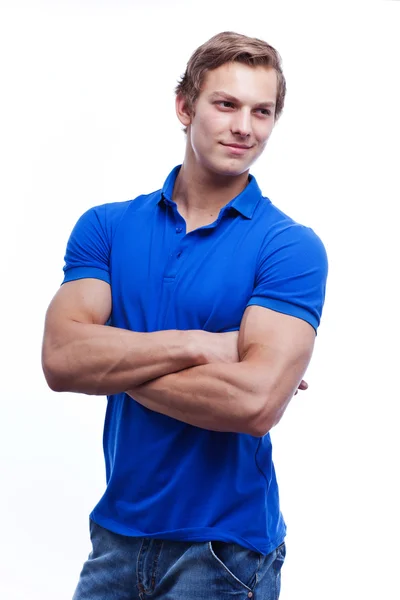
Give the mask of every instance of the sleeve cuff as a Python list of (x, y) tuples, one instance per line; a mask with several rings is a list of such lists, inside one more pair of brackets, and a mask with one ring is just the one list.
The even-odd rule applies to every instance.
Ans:
[(64, 277), (62, 284), (71, 281), (87, 278), (92, 278), (101, 280), (109, 284), (111, 283), (109, 273), (105, 270), (94, 267), (74, 267), (76, 268), (71, 268), (66, 271)]

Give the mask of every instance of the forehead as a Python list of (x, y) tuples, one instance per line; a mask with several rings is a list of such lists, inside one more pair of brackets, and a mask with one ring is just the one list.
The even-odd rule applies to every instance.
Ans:
[(250, 101), (255, 103), (268, 102), (275, 102), (277, 94), (277, 75), (276, 70), (270, 67), (260, 66), (253, 67), (237, 62), (231, 62), (223, 65), (206, 73), (202, 87), (201, 95), (209, 95), (219, 91), (225, 92), (243, 101)]

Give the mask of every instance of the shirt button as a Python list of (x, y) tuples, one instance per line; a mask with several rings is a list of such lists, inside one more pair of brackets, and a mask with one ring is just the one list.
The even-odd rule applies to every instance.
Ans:
[(184, 230), (183, 229), (182, 227), (176, 227), (176, 233), (180, 233)]
[(248, 598), (252, 598), (253, 597), (253, 593), (251, 592), (252, 591), (248, 592)]

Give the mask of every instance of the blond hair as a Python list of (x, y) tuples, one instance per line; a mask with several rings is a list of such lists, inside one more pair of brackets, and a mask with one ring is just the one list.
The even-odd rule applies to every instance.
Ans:
[(185, 72), (175, 89), (176, 94), (182, 94), (186, 100), (188, 108), (192, 111), (196, 100), (199, 96), (206, 72), (217, 68), (228, 62), (239, 62), (251, 66), (262, 66), (273, 68), (277, 74), (277, 94), (275, 112), (275, 118), (278, 119), (283, 109), (286, 90), (286, 82), (282, 71), (280, 54), (266, 42), (257, 38), (253, 38), (233, 32), (222, 32), (215, 35), (195, 50), (190, 58)]

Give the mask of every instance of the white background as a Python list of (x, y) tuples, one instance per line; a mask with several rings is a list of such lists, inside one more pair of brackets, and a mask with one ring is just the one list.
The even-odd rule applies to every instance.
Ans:
[(288, 526), (288, 557), (284, 568), (281, 600), (399, 600), (400, 592), (398, 576), (400, 523), (399, 468), (399, 284), (399, 119), (400, 3), (269, 3), (261, 0), (220, 2), (106, 0), (54, 2), (2, 2), (0, 15), (1, 157), (0, 267), (1, 273), (1, 488), (0, 597), (5, 600), (70, 600), (83, 562), (89, 551), (88, 514), (103, 493), (105, 480), (102, 451), (102, 428), (106, 399), (50, 392), (41, 373), (40, 350), (45, 310), (61, 281), (65, 244), (76, 219), (90, 206), (109, 201), (122, 201), (159, 188), (171, 168), (183, 158), (184, 135), (174, 113), (174, 87), (194, 49), (217, 32), (229, 29), (267, 40), (281, 52), (288, 88), (286, 107), (264, 155), (252, 169), (265, 195), (291, 216), (314, 229), (325, 242), (330, 261), (327, 300), (313, 360), (307, 374), (310, 390), (295, 397), (280, 425), (272, 433), (283, 510)]

